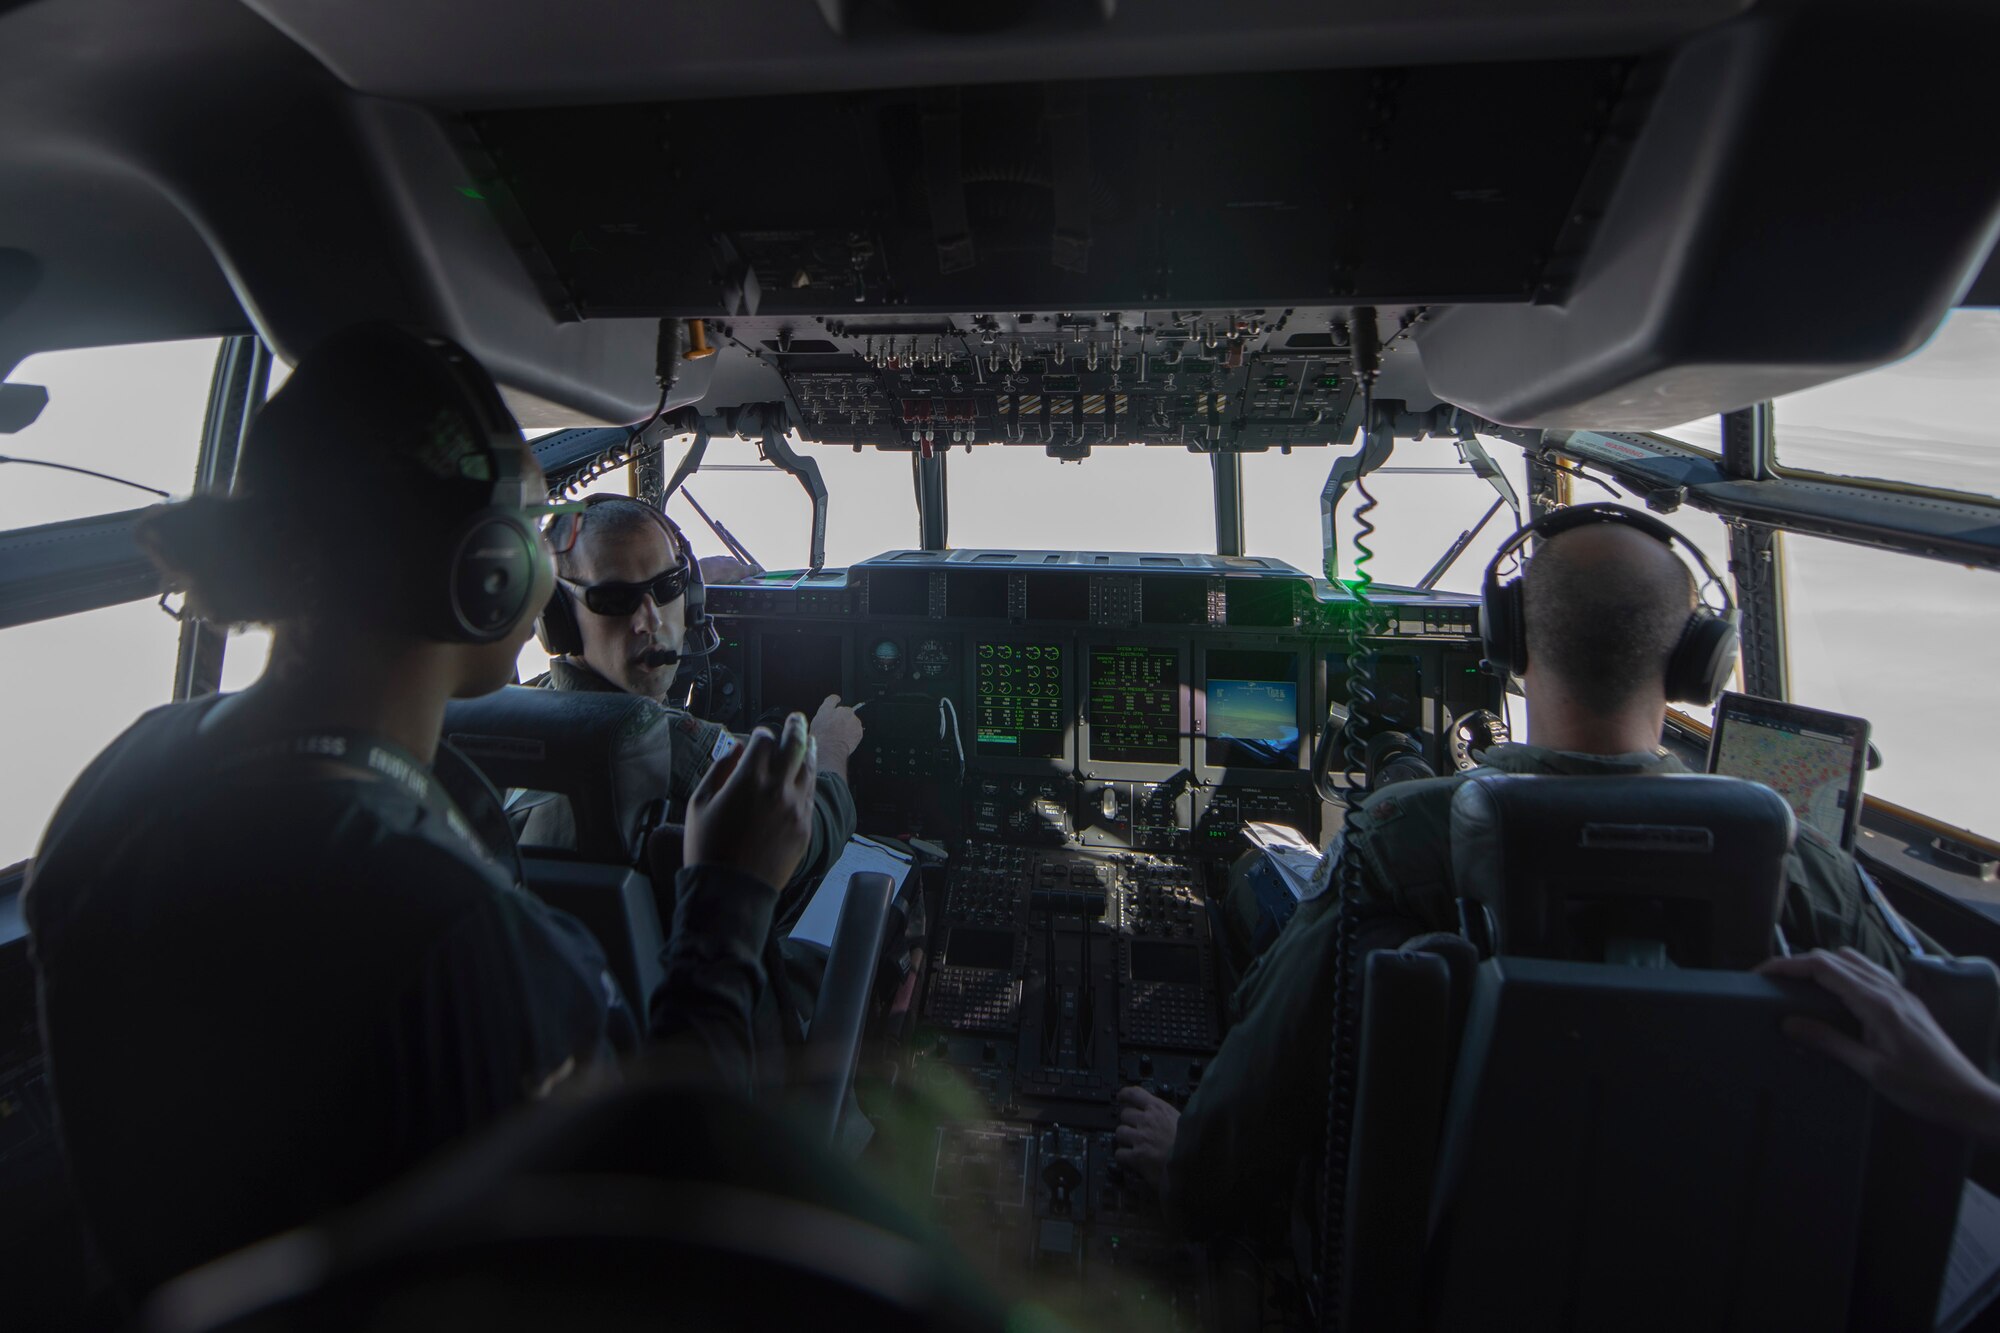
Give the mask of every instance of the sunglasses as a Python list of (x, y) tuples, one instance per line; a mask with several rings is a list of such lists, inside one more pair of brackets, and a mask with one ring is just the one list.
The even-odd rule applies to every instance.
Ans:
[(585, 585), (565, 579), (564, 583), (579, 590), (585, 606), (593, 613), (609, 617), (629, 616), (637, 610), (643, 597), (650, 595), (656, 606), (664, 607), (683, 595), (688, 585), (690, 568), (687, 563), (682, 564), (649, 581), (638, 583), (608, 582)]

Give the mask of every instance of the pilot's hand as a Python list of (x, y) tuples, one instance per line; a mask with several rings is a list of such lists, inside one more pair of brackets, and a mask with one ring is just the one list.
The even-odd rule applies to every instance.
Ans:
[(719, 554), (700, 557), (698, 561), (703, 583), (707, 585), (731, 584), (743, 582), (760, 571), (731, 555)]
[(1801, 1044), (1825, 1053), (1857, 1072), (1888, 1100), (1911, 1113), (1986, 1138), (2000, 1138), (2000, 1089), (1982, 1075), (1940, 1028), (1923, 1002), (1900, 985), (1894, 976), (1850, 947), (1836, 953), (1817, 950), (1802, 956), (1769, 960), (1757, 969), (1763, 975), (1814, 981), (1838, 997), (1861, 1023), (1859, 1041), (1817, 1020), (1796, 1016), (1784, 1019), (1783, 1032)]
[(1180, 1115), (1174, 1106), (1141, 1087), (1129, 1086), (1120, 1090), (1116, 1099), (1120, 1106), (1119, 1124), (1114, 1135), (1116, 1146), (1113, 1159), (1121, 1166), (1136, 1171), (1156, 1190), (1163, 1189)]
[(821, 771), (836, 773), (844, 779), (847, 775), (848, 759), (860, 743), (864, 733), (863, 724), (854, 709), (842, 705), (838, 694), (826, 696), (810, 724), (810, 732), (817, 744)]
[(690, 798), (684, 834), (685, 864), (729, 866), (758, 880), (775, 892), (787, 883), (807, 850), (812, 830), (815, 762), (804, 716), (796, 712), (788, 717), (781, 737), (759, 726), (744, 744), (713, 764)]

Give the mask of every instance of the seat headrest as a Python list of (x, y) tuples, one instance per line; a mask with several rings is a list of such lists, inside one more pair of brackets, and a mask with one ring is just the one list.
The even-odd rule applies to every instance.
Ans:
[(1453, 874), (1461, 899), (1490, 925), (1492, 952), (1514, 956), (1736, 969), (1751, 967), (1770, 957), (1796, 828), (1790, 806), (1767, 786), (1738, 779), (1691, 774), (1572, 777), (1487, 774), (1465, 783), (1454, 795), (1451, 816)]
[(658, 819), (672, 786), (672, 713), (650, 699), (624, 693), (560, 691), (511, 686), (480, 698), (452, 701), (445, 712), (444, 737), (482, 770), (495, 786), (556, 793), (569, 799), (575, 817), (578, 855), (584, 860), (631, 864), (642, 854), (645, 834)]

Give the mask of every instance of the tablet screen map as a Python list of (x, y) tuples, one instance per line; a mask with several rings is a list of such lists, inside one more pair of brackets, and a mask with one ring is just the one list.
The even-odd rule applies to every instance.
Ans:
[(1851, 739), (1774, 723), (1768, 719), (1731, 716), (1727, 720), (1716, 772), (1758, 782), (1773, 788), (1790, 803), (1797, 818), (1838, 844), (1846, 824), (1847, 794), (1853, 771), (1854, 753)]

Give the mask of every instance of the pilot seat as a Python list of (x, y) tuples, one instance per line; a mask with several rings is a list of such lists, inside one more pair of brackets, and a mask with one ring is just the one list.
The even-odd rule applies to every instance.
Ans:
[[(1846, 1010), (1819, 988), (1758, 977), (1745, 970), (1773, 954), (1795, 822), (1785, 802), (1766, 787), (1718, 776), (1569, 777), (1490, 775), (1464, 784), (1452, 801), (1452, 853), (1463, 935), (1362, 954), (1360, 922), (1340, 933), (1347, 1005), (1335, 1024), (1334, 1079), (1320, 1183), (1316, 1288), (1322, 1326), (1379, 1329), (1931, 1327), (1970, 1153), (1968, 1140), (1897, 1111), (1837, 1063), (1793, 1045), (1779, 1030), (1783, 1016), (1804, 1013), (1853, 1031)], [(1984, 1068), (1992, 1049), (2000, 980), (1989, 962), (1910, 958), (1905, 974), (1963, 1048)]]

